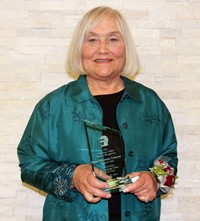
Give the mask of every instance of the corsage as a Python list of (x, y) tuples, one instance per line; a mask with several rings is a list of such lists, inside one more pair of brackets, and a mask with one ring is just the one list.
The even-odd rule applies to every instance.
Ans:
[(175, 181), (178, 177), (175, 175), (174, 168), (172, 167), (168, 164), (169, 158), (165, 157), (158, 157), (154, 162), (154, 164), (152, 168), (150, 168), (150, 172), (154, 175), (157, 180), (159, 185), (159, 189), (164, 193), (166, 193), (172, 188), (174, 188)]

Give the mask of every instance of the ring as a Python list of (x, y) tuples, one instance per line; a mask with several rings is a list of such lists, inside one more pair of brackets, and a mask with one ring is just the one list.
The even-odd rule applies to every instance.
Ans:
[(146, 203), (150, 202), (149, 201), (147, 196), (144, 196), (144, 202)]

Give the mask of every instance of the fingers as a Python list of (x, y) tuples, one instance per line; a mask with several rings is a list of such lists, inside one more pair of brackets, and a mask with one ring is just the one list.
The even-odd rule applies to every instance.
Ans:
[(112, 179), (112, 176), (110, 176), (101, 170), (97, 168), (95, 168), (95, 175), (99, 178), (106, 181), (107, 180)]
[(89, 189), (91, 190), (86, 190), (83, 195), (88, 202), (92, 203), (96, 203), (98, 202), (103, 198), (107, 199), (111, 197), (111, 194), (104, 191), (100, 189), (94, 188)]
[(132, 193), (140, 200), (146, 203), (155, 199), (157, 192), (157, 182), (156, 182), (154, 177), (148, 172), (142, 172), (138, 173), (133, 173), (129, 175), (132, 178), (137, 175), (138, 176), (139, 174), (139, 179), (134, 183), (127, 186), (127, 188), (123, 191), (126, 193)]
[[(104, 191), (101, 189), (107, 188), (110, 186), (105, 182), (98, 180), (94, 175), (90, 165), (86, 164), (83, 165), (81, 165), (77, 166), (74, 172), (73, 179), (73, 184), (77, 189), (85, 198), (88, 202), (95, 203), (99, 201), (103, 198), (109, 198), (111, 197), (110, 193)], [(95, 175), (98, 172), (103, 178), (107, 178), (108, 175), (102, 173), (100, 174), (100, 170), (96, 170), (98, 171), (97, 172), (95, 171)]]

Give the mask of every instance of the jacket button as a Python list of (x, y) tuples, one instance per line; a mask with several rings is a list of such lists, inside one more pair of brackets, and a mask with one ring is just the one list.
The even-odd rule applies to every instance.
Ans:
[(134, 152), (133, 151), (129, 151), (128, 155), (131, 157), (135, 156), (134, 155)]
[(123, 128), (127, 129), (128, 127), (128, 125), (125, 121), (123, 124)]
[(131, 213), (130, 211), (126, 211), (125, 214), (126, 217), (128, 217), (132, 214)]

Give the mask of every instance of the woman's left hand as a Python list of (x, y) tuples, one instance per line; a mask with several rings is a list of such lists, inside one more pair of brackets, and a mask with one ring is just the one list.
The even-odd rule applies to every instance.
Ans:
[(139, 179), (135, 182), (133, 184), (129, 184), (125, 189), (124, 192), (127, 193), (132, 193), (140, 200), (146, 203), (154, 200), (157, 194), (157, 182), (155, 178), (151, 173), (146, 171), (141, 171), (143, 172), (135, 172), (127, 175), (131, 178), (134, 178), (135, 176), (139, 176)]

